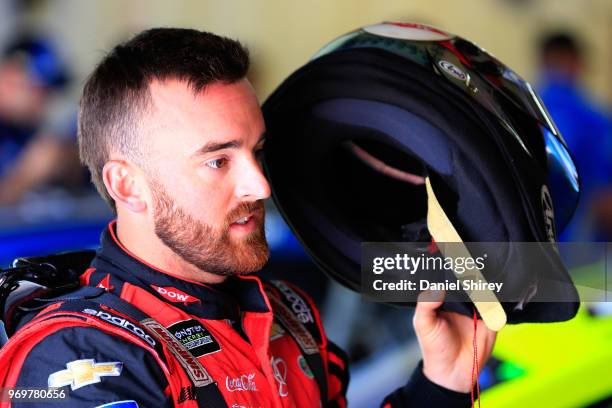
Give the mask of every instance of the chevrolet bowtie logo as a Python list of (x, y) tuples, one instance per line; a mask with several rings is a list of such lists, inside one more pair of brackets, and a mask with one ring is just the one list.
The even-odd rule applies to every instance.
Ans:
[(122, 370), (123, 362), (115, 362), (95, 363), (95, 359), (83, 359), (67, 363), (67, 369), (52, 373), (48, 378), (48, 387), (62, 387), (70, 384), (72, 391), (84, 386), (100, 382), (102, 376), (119, 376)]

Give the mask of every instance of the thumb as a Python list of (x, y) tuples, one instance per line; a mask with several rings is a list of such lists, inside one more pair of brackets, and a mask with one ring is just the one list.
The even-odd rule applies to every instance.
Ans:
[(423, 330), (426, 330), (434, 325), (438, 318), (437, 309), (444, 303), (445, 291), (440, 291), (428, 290), (422, 292), (418, 297), (413, 322), (416, 331), (419, 332)]

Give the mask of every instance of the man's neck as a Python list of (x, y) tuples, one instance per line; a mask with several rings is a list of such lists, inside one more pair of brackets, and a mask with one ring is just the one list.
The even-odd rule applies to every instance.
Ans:
[(116, 229), (117, 237), (122, 246), (133, 256), (147, 264), (164, 273), (183, 279), (208, 284), (214, 284), (223, 282), (226, 277), (203, 271), (183, 259), (163, 243), (155, 234), (153, 226), (145, 226), (130, 219), (121, 219), (118, 217), (116, 224)]

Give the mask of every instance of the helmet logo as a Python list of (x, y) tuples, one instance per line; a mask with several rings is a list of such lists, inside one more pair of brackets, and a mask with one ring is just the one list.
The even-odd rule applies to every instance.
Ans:
[(551, 242), (556, 242), (555, 222), (554, 217), (553, 203), (548, 189), (546, 185), (543, 185), (541, 192), (541, 200), (544, 218), (544, 222), (546, 230), (547, 239)]
[(438, 66), (448, 74), (457, 79), (463, 82), (467, 83), (469, 76), (459, 68), (450, 62), (445, 60), (438, 60)]

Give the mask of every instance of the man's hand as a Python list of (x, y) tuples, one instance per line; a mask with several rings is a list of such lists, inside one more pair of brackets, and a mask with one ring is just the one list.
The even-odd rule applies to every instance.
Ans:
[[(474, 319), (457, 313), (437, 310), (442, 304), (445, 295), (443, 291), (429, 291), (421, 294), (415, 312), (413, 322), (423, 357), (423, 373), (431, 381), (439, 385), (454, 391), (467, 393), (472, 389), (472, 372), (474, 353), (473, 341), (474, 333)], [(477, 353), (479, 367), (482, 367), (490, 355), (495, 341), (496, 332), (489, 330), (481, 319), (477, 323)]]

